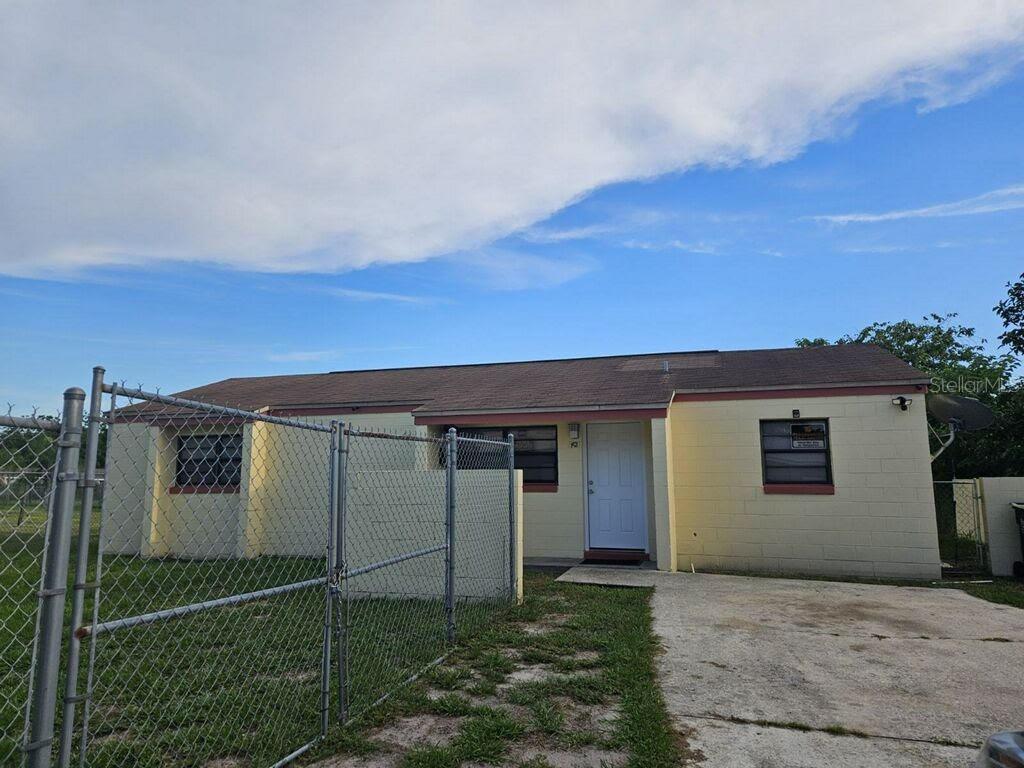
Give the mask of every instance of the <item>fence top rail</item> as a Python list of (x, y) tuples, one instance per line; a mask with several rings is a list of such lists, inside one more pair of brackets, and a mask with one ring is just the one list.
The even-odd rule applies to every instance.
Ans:
[(355, 437), (374, 438), (409, 441), (439, 444), (443, 442), (443, 438), (435, 436), (417, 435), (399, 434), (387, 432), (363, 430), (345, 425), (344, 433)]
[(499, 446), (508, 447), (510, 443), (507, 441), (500, 441), (482, 438), (464, 436), (460, 434), (456, 435), (458, 441), (462, 441)]
[(112, 395), (122, 395), (133, 399), (159, 403), (197, 411), (242, 418), (246, 420), (258, 421), (331, 434), (332, 428), (328, 425), (310, 423), (284, 417), (278, 417), (256, 412), (149, 392), (139, 389), (125, 387), (116, 383), (103, 383), (103, 391)]
[(57, 420), (33, 416), (29, 417), (22, 417), (7, 415), (0, 415), (0, 427), (27, 429), (33, 429), (56, 432), (60, 432), (61, 427), (61, 423)]

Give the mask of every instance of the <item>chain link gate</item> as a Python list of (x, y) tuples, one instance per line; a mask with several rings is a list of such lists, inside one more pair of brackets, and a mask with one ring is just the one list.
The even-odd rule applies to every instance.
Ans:
[[(77, 748), (82, 766), (201, 765), (215, 759), (242, 759), (259, 766), (294, 758), (323, 735), (327, 705), (328, 584), (332, 485), (330, 457), (335, 440), (332, 427), (198, 402), (100, 383), (110, 395), (102, 514), (90, 570), (95, 591), (90, 618), (75, 628), (71, 649), (73, 662), (84, 656), (84, 693), (78, 743), (73, 742), (79, 664), (70, 666), (61, 763)], [(84, 573), (91, 565), (78, 561)]]
[(986, 573), (989, 566), (987, 541), (984, 529), (980, 495), (975, 480), (933, 481), (940, 557), (944, 571), (964, 573)]
[(0, 419), (2, 549), (0, 592), (0, 647), (12, 670), (0, 703), (4, 707), (3, 762), (46, 766), (203, 766), (211, 763), (283, 766), (314, 746), (333, 724), (361, 715), (446, 655), (456, 638), (469, 637), (517, 598), (514, 444), (448, 434), (374, 432), (323, 418), (297, 419), (172, 397), (107, 383), (97, 367), (83, 432), (84, 391), (68, 389), (61, 421)]

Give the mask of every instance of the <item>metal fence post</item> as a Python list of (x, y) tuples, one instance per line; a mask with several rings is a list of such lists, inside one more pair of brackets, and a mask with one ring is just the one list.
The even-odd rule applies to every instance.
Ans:
[(337, 629), (337, 645), (338, 717), (340, 723), (344, 725), (348, 718), (348, 644), (347, 607), (342, 592), (346, 575), (347, 565), (345, 546), (347, 467), (348, 443), (346, 439), (346, 427), (344, 421), (338, 421), (337, 428), (338, 447), (333, 468), (336, 478), (335, 509), (335, 568), (333, 576), (335, 587), (333, 598), (339, 604), (335, 622)]
[(455, 529), (457, 466), (457, 430), (453, 427), (447, 431), (446, 504), (445, 530), (446, 538), (445, 561), (445, 600), (446, 638), (448, 643), (454, 643), (456, 634), (454, 585), (455, 577)]
[(68, 388), (64, 393), (57, 471), (52, 517), (46, 543), (39, 599), (39, 631), (33, 671), (33, 691), (28, 744), (24, 745), (30, 768), (49, 768), (53, 742), (64, 613), (72, 523), (78, 478), (78, 465), (81, 441), (83, 408), (85, 393), (81, 388)]
[(517, 532), (516, 517), (516, 489), (515, 462), (515, 436), (510, 432), (508, 436), (508, 475), (509, 537), (509, 573), (510, 601), (515, 602), (517, 595), (516, 536)]
[(338, 421), (330, 422), (331, 431), (328, 461), (328, 505), (326, 555), (326, 570), (324, 618), (322, 634), (321, 681), (320, 711), (321, 715), (321, 737), (326, 737), (329, 726), (331, 645), (333, 627), (332, 613), (337, 587), (337, 555), (336, 551), (337, 499), (339, 480), (337, 470), (337, 457), (339, 449)]
[(81, 640), (74, 631), (81, 625), (84, 611), (85, 590), (91, 586), (87, 582), (92, 513), (98, 456), (99, 434), (102, 418), (102, 402), (104, 369), (98, 366), (93, 369), (93, 377), (91, 385), (82, 494), (70, 623), (70, 633), (62, 724), (62, 731), (59, 747), (59, 767), (66, 768), (70, 763), (75, 711), (75, 706), (79, 699), (77, 689), (81, 647)]

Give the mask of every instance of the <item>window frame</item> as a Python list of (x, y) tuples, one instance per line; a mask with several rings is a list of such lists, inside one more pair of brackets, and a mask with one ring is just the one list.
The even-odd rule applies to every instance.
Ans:
[[(758, 423), (762, 473), (762, 482), (765, 492), (784, 492), (787, 488), (799, 493), (802, 488), (811, 493), (829, 493), (834, 487), (834, 478), (831, 449), (831, 426), (828, 418), (803, 417), (798, 419), (788, 418), (780, 418), (760, 419)], [(824, 453), (826, 476), (825, 481), (801, 481), (791, 482), (769, 481), (768, 476), (767, 456), (769, 454), (795, 454)], [(825, 449), (769, 449), (765, 447), (764, 424), (784, 424), (793, 425), (803, 423), (823, 423), (825, 427)]]
[[(501, 430), (502, 440), (507, 441), (510, 433), (518, 430), (535, 429), (548, 429), (553, 430), (554, 451), (529, 451), (521, 453), (519, 446), (520, 439), (516, 437), (515, 458), (516, 462), (521, 455), (548, 454), (553, 454), (553, 480), (535, 480), (531, 481), (526, 479), (526, 471), (531, 468), (515, 467), (524, 472), (524, 490), (557, 490), (559, 482), (559, 433), (557, 424), (530, 424), (528, 425), (512, 425), (508, 426), (490, 425), (474, 427), (468, 426), (449, 425), (444, 427), (445, 432), (452, 427), (456, 428), (457, 434), (472, 437), (483, 432)], [(538, 438), (521, 438), (525, 440)]]
[[(210, 433), (192, 433), (175, 435), (175, 449), (174, 483), (169, 489), (170, 494), (224, 493), (235, 493), (240, 491), (244, 453), (244, 435), (240, 432), (214, 432)], [(217, 456), (218, 461), (208, 469), (208, 473), (204, 478), (182, 477), (182, 453), (189, 440), (201, 440), (215, 437), (219, 441), (238, 440), (238, 468), (237, 482), (219, 483), (195, 482), (199, 480), (209, 480), (211, 473), (220, 479), (224, 471), (222, 454)], [(234, 457), (229, 457), (228, 461), (232, 461)], [(208, 464), (212, 464), (208, 460), (204, 460)]]

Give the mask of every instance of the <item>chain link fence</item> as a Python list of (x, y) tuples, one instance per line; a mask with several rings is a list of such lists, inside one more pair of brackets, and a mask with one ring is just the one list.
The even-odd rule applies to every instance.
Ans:
[(512, 444), (458, 437), (453, 431), (443, 436), (397, 435), (347, 429), (345, 498), (340, 555), (342, 609), (339, 615), (338, 640), (344, 662), (340, 672), (342, 718), (356, 717), (426, 668), (440, 661), (456, 635), (469, 637), (515, 597), (512, 544)]
[(498, 615), (516, 598), (513, 445), (418, 429), (410, 434), (368, 430), (325, 417), (293, 418), (181, 399), (107, 383), (97, 368), (83, 432), (83, 391), (69, 389), (61, 422), (0, 423), (3, 572), (0, 595), (0, 646), (4, 660), (2, 764), (112, 766), (284, 765), (314, 746), (333, 725), (360, 716)]
[(989, 566), (987, 545), (982, 518), (980, 497), (975, 480), (934, 481), (936, 517), (940, 555), (944, 570), (951, 572), (976, 573), (986, 572)]
[(59, 420), (34, 416), (20, 417), (0, 415), (0, 765), (16, 764), (20, 758), (21, 748), (27, 737), (27, 704), (30, 698), (32, 661), (37, 622), (43, 555), (46, 541), (54, 471), (56, 464)]
[(114, 386), (107, 431), (106, 480), (93, 572), (99, 585), (91, 617), (78, 634), (89, 641), (86, 684), (79, 749), (90, 766), (153, 765), (202, 765), (215, 759), (246, 759), (255, 765), (269, 765), (314, 740), (321, 732), (326, 577), (330, 506), (331, 427), (213, 406), (203, 408)]

